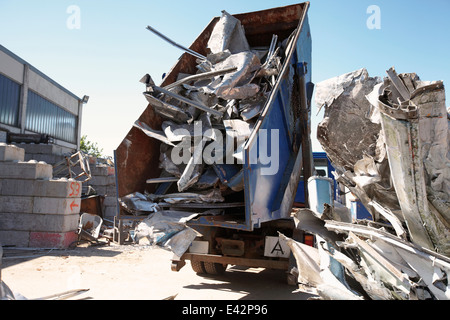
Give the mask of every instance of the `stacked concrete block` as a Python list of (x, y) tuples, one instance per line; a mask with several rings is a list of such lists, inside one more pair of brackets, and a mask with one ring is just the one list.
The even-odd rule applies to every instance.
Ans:
[(59, 162), (65, 159), (65, 156), (73, 154), (76, 150), (69, 148), (60, 146), (53, 144), (48, 144), (40, 143), (42, 144), (28, 143), (21, 143), (19, 144), (15, 144), (16, 146), (25, 150), (25, 161), (32, 160), (43, 161), (49, 164), (54, 165)]
[(11, 145), (9, 146), (5, 143), (0, 143), (0, 161), (4, 162), (9, 161), (24, 161), (25, 153), (24, 149), (16, 147)]
[(115, 167), (105, 164), (97, 164), (94, 157), (92, 161), (90, 160), (91, 179), (87, 181), (87, 186), (91, 186), (95, 190), (97, 194), (105, 197), (103, 204), (103, 218), (108, 220), (113, 221), (115, 215), (117, 211), (117, 203), (115, 171)]
[(12, 145), (0, 144), (0, 244), (5, 245), (12, 245), (22, 247), (66, 248), (73, 242), (77, 240), (77, 232), (81, 199), (81, 183), (72, 179), (52, 179), (52, 166), (44, 162), (34, 160), (24, 161), (24, 150)]

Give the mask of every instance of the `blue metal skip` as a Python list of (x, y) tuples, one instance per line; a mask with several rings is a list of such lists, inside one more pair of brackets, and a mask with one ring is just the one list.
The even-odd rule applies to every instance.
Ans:
[[(238, 218), (231, 217), (219, 218), (203, 216), (188, 223), (192, 226), (219, 227), (250, 231), (260, 227), (261, 223), (290, 217), (292, 207), (303, 167), (304, 154), (312, 154), (310, 147), (302, 145), (302, 133), (310, 121), (310, 105), (312, 94), (311, 63), (312, 40), (307, 14), (310, 2), (304, 3), (255, 12), (233, 15), (241, 21), (250, 44), (254, 46), (268, 45), (273, 35), (277, 34), (281, 41), (289, 38), (281, 72), (248, 141), (244, 147), (244, 206)], [(150, 141), (140, 132), (132, 128), (117, 150), (118, 192), (119, 197), (139, 190), (153, 192), (142, 177), (150, 178), (159, 176), (158, 166), (159, 158), (159, 141)], [(195, 74), (195, 59), (185, 53), (166, 77), (161, 86), (167, 85), (175, 81), (179, 72)], [(189, 48), (203, 55), (211, 31), (218, 18), (214, 18)], [(150, 106), (141, 115), (140, 120), (157, 129), (161, 122), (154, 114)]]
[(310, 105), (312, 84), (311, 73), (311, 59), (312, 43), (306, 5), (298, 22), (298, 26), (292, 41), (292, 45), (284, 63), (282, 71), (258, 121), (251, 136), (244, 147), (245, 221), (237, 222), (216, 221), (203, 218), (189, 224), (194, 225), (214, 226), (251, 231), (260, 227), (261, 223), (278, 219), (289, 218), (302, 171), (302, 151), (299, 114), (301, 94), (299, 87), (298, 77), (304, 77), (307, 95), (307, 104)]

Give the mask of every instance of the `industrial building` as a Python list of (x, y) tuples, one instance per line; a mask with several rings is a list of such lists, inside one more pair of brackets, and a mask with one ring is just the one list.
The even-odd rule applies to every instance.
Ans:
[(68, 154), (79, 149), (83, 105), (89, 100), (87, 96), (80, 98), (4, 47), (0, 45), (0, 142), (20, 142), (14, 140), (21, 136), (36, 134), (45, 137), (45, 142), (49, 142)]

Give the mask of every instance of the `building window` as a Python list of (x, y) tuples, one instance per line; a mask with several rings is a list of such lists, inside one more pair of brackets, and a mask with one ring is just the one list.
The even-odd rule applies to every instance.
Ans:
[(0, 123), (13, 126), (18, 126), (19, 105), (20, 99), (20, 85), (12, 80), (1, 74), (0, 75)]
[(28, 91), (28, 100), (26, 112), (26, 130), (42, 134), (46, 134), (57, 139), (76, 144), (77, 142), (77, 116), (74, 115), (30, 90)]

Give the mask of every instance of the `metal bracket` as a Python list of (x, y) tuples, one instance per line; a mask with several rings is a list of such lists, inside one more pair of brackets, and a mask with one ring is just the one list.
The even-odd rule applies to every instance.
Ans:
[(381, 112), (394, 118), (400, 120), (409, 120), (418, 118), (418, 111), (417, 106), (412, 103), (411, 101), (407, 101), (401, 105), (393, 104), (392, 106), (387, 104), (387, 102), (384, 96), (379, 96), (379, 107)]
[[(82, 151), (78, 151), (78, 152), (70, 156), (66, 156), (65, 159), (53, 165), (53, 175), (58, 176), (64, 173), (66, 178), (72, 178), (78, 181), (85, 182), (91, 179), (91, 175), (89, 163), (88, 158)], [(76, 173), (73, 169), (79, 166), (80, 173)], [(85, 176), (84, 180), (80, 179)]]
[(305, 76), (308, 72), (308, 66), (307, 68), (308, 63), (306, 62), (298, 62), (296, 65), (296, 67), (298, 71), (298, 75), (301, 77)]

